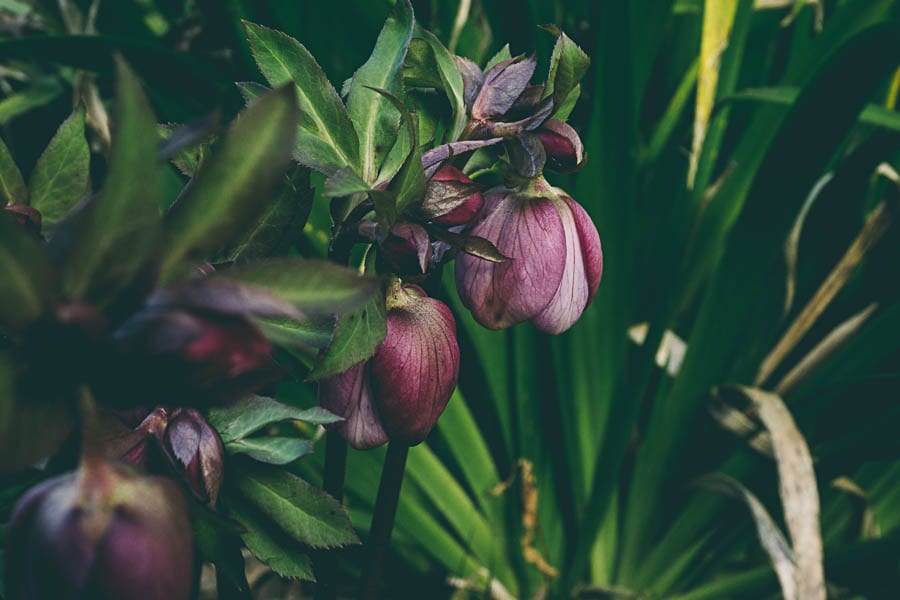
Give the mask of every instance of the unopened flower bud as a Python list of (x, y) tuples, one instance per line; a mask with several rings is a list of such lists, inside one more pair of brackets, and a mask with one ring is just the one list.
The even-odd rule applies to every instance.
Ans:
[(196, 409), (182, 408), (175, 410), (171, 415), (162, 440), (164, 451), (197, 499), (215, 506), (222, 483), (224, 467), (224, 449), (218, 434), (200, 413)]
[(272, 373), (270, 367), (271, 345), (260, 329), (246, 317), (183, 307), (149, 306), (135, 314), (114, 332), (113, 338), (126, 361), (126, 374), (137, 378), (132, 382), (135, 393), (155, 404), (161, 397), (174, 404), (206, 404), (227, 401), (255, 391), (270, 380)]
[(412, 445), (422, 442), (430, 432), (443, 412), (456, 386), (459, 369), (459, 350), (456, 338), (455, 320), (449, 308), (438, 300), (428, 297), (422, 289), (413, 285), (396, 286), (388, 299), (387, 335), (372, 359), (372, 380), (375, 402), (385, 430), (392, 440), (400, 440)]
[(558, 172), (571, 172), (577, 170), (583, 165), (585, 157), (583, 145), (580, 138), (575, 130), (565, 122), (555, 119), (546, 120), (536, 133), (543, 145), (545, 150), (549, 167)]
[(438, 170), (429, 181), (422, 207), (426, 217), (430, 218), (432, 222), (450, 226), (463, 225), (471, 222), (480, 211), (483, 205), (483, 198), (475, 183), (461, 171), (451, 165), (445, 165)]
[(491, 329), (502, 329), (524, 321), (530, 321), (540, 330), (550, 333), (560, 333), (572, 326), (595, 296), (602, 273), (602, 250), (596, 228), (583, 208), (563, 192), (541, 181), (532, 183), (532, 189), (520, 193), (504, 189), (488, 194), (485, 199), (485, 219), (472, 229), (471, 234), (491, 241), (498, 251), (512, 260), (500, 263), (486, 261), (468, 254), (458, 255), (456, 262), (456, 278), (461, 300), (480, 324)]
[(441, 302), (428, 296), (417, 285), (394, 285), (388, 299), (387, 336), (370, 360), (356, 365), (344, 373), (319, 383), (319, 404), (346, 420), (333, 426), (354, 448), (365, 449), (381, 445), (389, 439), (412, 445), (422, 442), (433, 428), (446, 406), (456, 386), (459, 368), (459, 351), (456, 339), (455, 321), (449, 308)]
[(20, 226), (24, 228), (28, 231), (36, 235), (40, 235), (42, 224), (42, 218), (41, 214), (37, 209), (24, 205), (11, 204), (4, 207), (5, 212), (18, 222)]
[(27, 492), (14, 508), (6, 538), (6, 597), (10, 600), (36, 600), (54, 598), (114, 598), (120, 600), (168, 599), (185, 600), (191, 596), (193, 584), (193, 553), (191, 528), (184, 499), (172, 481), (161, 477), (143, 477), (107, 463), (97, 461), (74, 472), (53, 478)]

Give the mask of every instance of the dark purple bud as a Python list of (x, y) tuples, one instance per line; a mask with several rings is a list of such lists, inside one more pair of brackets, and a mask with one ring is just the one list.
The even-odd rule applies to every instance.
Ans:
[(549, 167), (558, 172), (571, 172), (580, 168), (583, 164), (585, 158), (583, 144), (576, 131), (565, 122), (555, 119), (545, 121), (537, 133), (546, 151)]
[(37, 600), (51, 598), (115, 598), (121, 600), (167, 599), (186, 600), (191, 597), (193, 582), (193, 548), (190, 524), (184, 499), (173, 481), (159, 477), (142, 477), (102, 461), (50, 480), (28, 491), (20, 500), (13, 511), (6, 537), (6, 597), (12, 600)]
[(177, 405), (193, 405), (226, 402), (257, 390), (271, 380), (274, 373), (271, 364), (272, 347), (260, 329), (245, 317), (181, 308), (161, 307), (146, 307), (134, 315), (113, 333), (113, 337), (123, 361), (123, 381), (128, 381), (130, 390), (139, 397), (134, 401), (124, 398), (109, 400), (139, 405), (156, 404), (161, 400)]
[(105, 411), (101, 418), (100, 427), (104, 452), (108, 458), (124, 462), (143, 470), (147, 469), (150, 458), (151, 445), (156, 443), (161, 438), (167, 427), (169, 415), (167, 410), (163, 408), (156, 408), (144, 417), (141, 422), (132, 428), (120, 417), (113, 411)]
[(471, 110), (474, 101), (484, 81), (484, 75), (481, 69), (472, 61), (463, 57), (455, 56), (457, 67), (462, 77), (464, 86), (464, 101), (467, 109)]
[(4, 210), (24, 228), (32, 233), (40, 236), (42, 224), (42, 216), (38, 210), (28, 206), (12, 204), (4, 207)]
[(445, 165), (438, 170), (431, 179), (428, 184), (422, 206), (422, 210), (426, 218), (443, 225), (453, 226), (468, 224), (480, 211), (483, 204), (483, 198), (475, 183), (461, 171), (451, 165)]
[(432, 254), (432, 248), (427, 231), (419, 225), (406, 222), (402, 222), (393, 225), (388, 235), (381, 245), (381, 254), (396, 273), (407, 275), (426, 273)]
[(384, 444), (388, 438), (374, 404), (370, 380), (371, 363), (367, 361), (356, 365), (344, 373), (320, 382), (318, 392), (318, 404), (344, 420), (328, 427), (337, 431), (355, 449), (369, 449)]
[(491, 262), (466, 254), (458, 255), (456, 263), (456, 280), (461, 299), (479, 323), (491, 329), (502, 329), (524, 321), (530, 321), (542, 331), (555, 334), (565, 331), (578, 319), (595, 295), (602, 272), (602, 252), (597, 230), (581, 206), (564, 193), (540, 180), (526, 193), (516, 193), (509, 190), (498, 191), (486, 197), (485, 218), (471, 230), (472, 235), (487, 239), (504, 255), (512, 259), (507, 262)]
[(500, 62), (489, 70), (485, 75), (484, 81), (472, 107), (472, 119), (482, 121), (501, 116), (509, 110), (527, 87), (534, 72), (537, 59), (533, 56), (524, 59), (517, 57)]
[(459, 369), (459, 350), (457, 342), (455, 321), (449, 308), (440, 301), (428, 297), (422, 289), (415, 285), (394, 286), (388, 299), (387, 334), (371, 361), (374, 400), (384, 428), (391, 440), (398, 440), (412, 445), (422, 442), (430, 432), (445, 408), (456, 386)]
[(218, 434), (200, 413), (196, 409), (178, 408), (172, 413), (162, 438), (163, 449), (177, 471), (182, 477), (195, 497), (202, 502), (207, 502), (215, 507), (222, 483), (224, 468), (224, 449)]

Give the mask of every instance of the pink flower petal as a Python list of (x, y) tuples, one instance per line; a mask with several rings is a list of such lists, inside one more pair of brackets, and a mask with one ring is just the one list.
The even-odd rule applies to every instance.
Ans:
[(459, 294), (465, 306), (471, 310), (475, 320), (489, 329), (501, 329), (531, 319), (544, 310), (553, 299), (562, 279), (566, 260), (566, 240), (560, 213), (549, 198), (523, 199), (508, 193), (490, 194), (485, 198), (485, 219), (472, 230), (470, 234), (490, 240), (503, 255), (512, 258), (506, 263), (494, 263), (468, 255), (459, 255), (456, 260), (456, 277)]
[(565, 239), (566, 260), (562, 278), (556, 294), (546, 308), (531, 321), (538, 329), (551, 334), (559, 334), (571, 327), (579, 318), (587, 304), (589, 293), (584, 264), (575, 221), (572, 212), (561, 200), (557, 205), (562, 220)]
[(592, 302), (596, 294), (601, 278), (603, 270), (603, 257), (600, 237), (596, 227), (590, 217), (581, 205), (568, 196), (562, 196), (571, 209), (577, 229), (589, 289), (588, 306)]
[(348, 371), (329, 379), (320, 382), (318, 392), (318, 404), (333, 413), (346, 419), (329, 427), (338, 431), (354, 449), (370, 449), (389, 441), (374, 406), (369, 379), (371, 370), (368, 361), (351, 367)]
[(426, 297), (411, 299), (408, 305), (390, 311), (387, 321), (387, 336), (372, 359), (373, 371), (373, 384), (378, 411), (390, 438), (414, 445), (424, 440), (430, 432), (445, 408), (456, 386), (459, 368), (459, 351), (456, 339), (455, 321), (449, 308), (438, 300)]

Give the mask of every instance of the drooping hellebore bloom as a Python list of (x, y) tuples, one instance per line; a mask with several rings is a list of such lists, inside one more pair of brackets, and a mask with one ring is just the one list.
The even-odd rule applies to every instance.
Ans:
[(387, 335), (371, 359), (355, 366), (341, 374), (321, 382), (319, 388), (319, 405), (346, 419), (333, 427), (356, 449), (372, 448), (390, 440), (413, 445), (420, 443), (427, 437), (445, 408), (456, 386), (459, 369), (459, 357), (455, 321), (449, 308), (437, 299), (429, 298), (418, 285), (393, 285), (388, 295)]
[(6, 562), (6, 597), (10, 600), (40, 600), (52, 598), (88, 598), (129, 600), (160, 599), (185, 600), (190, 597), (193, 585), (193, 553), (191, 529), (184, 500), (176, 485), (166, 478), (139, 476), (108, 463), (101, 461), (49, 480), (27, 492), (14, 508), (7, 533)]
[(600, 282), (603, 261), (600, 240), (596, 228), (583, 208), (561, 190), (550, 187), (542, 177), (531, 181), (529, 186), (520, 190), (496, 189), (486, 194), (483, 220), (472, 229), (471, 234), (489, 240), (509, 261), (500, 263), (492, 262), (461, 253), (456, 260), (456, 281), (461, 300), (481, 325), (491, 329), (501, 329), (529, 320), (539, 329), (557, 335), (572, 326), (592, 300)]

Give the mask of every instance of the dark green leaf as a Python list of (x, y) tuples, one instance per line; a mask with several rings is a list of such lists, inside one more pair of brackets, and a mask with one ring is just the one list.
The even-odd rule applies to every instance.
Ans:
[(329, 347), (320, 354), (315, 367), (308, 377), (311, 381), (321, 379), (341, 373), (358, 363), (371, 357), (386, 335), (386, 313), (384, 294), (377, 293), (362, 307), (339, 318)]
[(291, 257), (265, 261), (232, 268), (221, 275), (229, 279), (258, 286), (270, 290), (308, 315), (325, 315), (339, 313), (356, 308), (369, 299), (378, 286), (378, 279), (361, 275), (357, 271), (328, 261)]
[(382, 163), (397, 136), (400, 114), (388, 99), (368, 88), (377, 88), (398, 96), (402, 93), (402, 69), (412, 35), (414, 21), (412, 8), (408, 0), (399, 0), (384, 25), (371, 55), (365, 64), (354, 74), (348, 100), (348, 109), (359, 137), (362, 179), (367, 182), (374, 183)]
[[(767, 102), (782, 105), (787, 107), (793, 104), (800, 92), (799, 88), (789, 86), (775, 87), (749, 88), (736, 93), (723, 99), (722, 102), (739, 101), (756, 101)], [(859, 122), (900, 132), (900, 113), (876, 104), (868, 104), (859, 115)]]
[[(388, 189), (395, 195), (394, 204), (395, 214), (401, 214), (423, 199), (426, 185), (426, 179), (418, 144), (416, 119), (398, 98), (386, 90), (376, 89), (401, 115), (402, 122), (406, 130), (406, 138), (409, 144), (407, 155), (399, 171), (391, 182)], [(379, 200), (372, 193), (377, 215), (379, 211)], [(393, 223), (392, 218), (389, 222), (382, 222), (387, 230)]]
[(314, 548), (333, 548), (360, 543), (341, 504), (321, 489), (314, 487), (292, 474), (280, 469), (259, 464), (239, 463), (234, 470), (234, 484), (244, 498), (269, 519), (279, 526), (283, 532), (298, 542)]
[(252, 101), (266, 94), (271, 89), (259, 83), (249, 81), (251, 82), (237, 82), (236, 85), (245, 101), (245, 103), (249, 105)]
[[(215, 565), (217, 574), (217, 586), (226, 583), (243, 598), (249, 598), (250, 589), (245, 576), (244, 562), (241, 553), (242, 545), (240, 535), (244, 529), (242, 525), (226, 518), (190, 499), (191, 522), (195, 545), (201, 557)], [(219, 599), (223, 597), (223, 590), (217, 589)]]
[(295, 541), (281, 534), (276, 526), (270, 523), (246, 501), (240, 501), (231, 504), (232, 516), (243, 525), (245, 530), (240, 537), (254, 556), (282, 577), (315, 581), (311, 559), (302, 546)]
[(499, 63), (512, 58), (509, 44), (506, 44), (493, 56), (489, 59), (485, 66), (483, 70), (486, 72)]
[(463, 79), (458, 68), (454, 57), (435, 35), (424, 29), (417, 27), (416, 34), (430, 49), (434, 67), (450, 104), (452, 113), (452, 125), (444, 139), (451, 142), (457, 140), (465, 127), (468, 119), (464, 99), (464, 88)]
[(26, 399), (16, 395), (16, 372), (10, 356), (5, 353), (0, 353), (0, 473), (23, 469), (56, 451), (70, 433), (73, 425), (73, 415), (66, 405), (59, 401), (48, 399)]
[(32, 206), (41, 212), (43, 227), (47, 229), (63, 218), (73, 206), (89, 192), (90, 180), (90, 151), (85, 136), (85, 114), (83, 109), (79, 109), (63, 123), (39, 159), (29, 181), (30, 202)]
[(0, 139), (0, 195), (0, 204), (28, 204), (28, 192), (23, 177), (9, 151), (5, 144)]
[(343, 167), (337, 171), (327, 179), (324, 187), (323, 196), (331, 198), (351, 196), (356, 193), (367, 192), (371, 189), (371, 186), (360, 178), (350, 167)]
[(312, 208), (314, 194), (309, 182), (310, 171), (306, 168), (298, 165), (283, 180), (276, 194), (254, 226), (245, 234), (244, 238), (226, 254), (226, 261), (241, 263), (260, 259), (267, 256), (278, 256), (286, 254), (301, 236)]
[(55, 77), (40, 78), (23, 91), (8, 97), (0, 101), (0, 124), (6, 123), (16, 117), (37, 107), (48, 104), (57, 98), (64, 91)]
[(85, 209), (76, 225), (72, 246), (66, 253), (62, 278), (65, 293), (71, 298), (102, 304), (113, 301), (121, 290), (131, 285), (147, 271), (159, 241), (159, 211), (161, 190), (160, 181), (161, 169), (156, 159), (157, 147), (157, 130), (152, 111), (139, 81), (131, 70), (121, 59), (116, 58), (118, 76), (113, 136), (109, 172), (101, 192)]
[(293, 146), (298, 115), (292, 87), (285, 87), (270, 93), (248, 107), (231, 127), (211, 158), (206, 160), (191, 185), (179, 199), (166, 217), (165, 224), (167, 246), (162, 266), (163, 276), (169, 278), (179, 274), (230, 242), (267, 208), (264, 200), (283, 174), (290, 161), (290, 151)]
[(290, 420), (295, 420), (313, 424), (329, 424), (342, 420), (322, 408), (300, 409), (283, 404), (271, 398), (260, 396), (250, 396), (225, 406), (208, 409), (206, 413), (207, 420), (218, 432), (224, 444), (244, 438), (269, 425)]
[[(300, 109), (303, 113), (294, 151), (296, 160), (329, 175), (346, 165), (357, 170), (359, 166), (359, 142), (351, 120), (341, 100), (319, 65), (305, 47), (294, 39), (280, 32), (247, 22), (244, 24), (251, 50), (260, 70), (272, 86), (281, 86), (288, 82), (295, 83)], [(242, 92), (247, 93), (246, 88), (242, 88)]]
[(325, 348), (329, 343), (334, 326), (334, 320), (331, 316), (322, 318), (300, 321), (288, 319), (257, 319), (257, 323), (271, 342), (283, 347), (293, 349), (318, 349)]
[(24, 328), (50, 308), (57, 295), (55, 270), (34, 235), (24, 229), (12, 218), (0, 210), (0, 271), (4, 274), (0, 287), (0, 330), (8, 330)]
[(584, 51), (563, 32), (559, 32), (557, 41), (554, 47), (546, 85), (544, 97), (552, 97), (554, 107), (561, 107), (568, 100), (570, 95), (580, 84), (590, 65), (590, 59)]
[(244, 454), (258, 461), (274, 465), (284, 465), (313, 452), (314, 446), (311, 440), (293, 437), (265, 436), (239, 439), (225, 444), (226, 451), (231, 454)]

